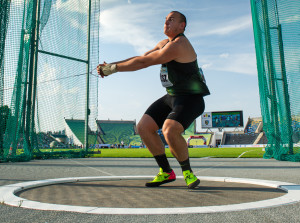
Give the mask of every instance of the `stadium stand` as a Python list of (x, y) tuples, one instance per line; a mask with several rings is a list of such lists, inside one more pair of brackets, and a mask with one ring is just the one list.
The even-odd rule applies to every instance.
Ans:
[(139, 135), (136, 134), (136, 122), (134, 121), (126, 121), (120, 120), (122, 121), (104, 120), (96, 120), (98, 132), (101, 134), (98, 134), (98, 141), (102, 143), (103, 144), (122, 144), (122, 143), (127, 146), (137, 146), (141, 145), (142, 141)]
[(63, 144), (67, 144), (68, 142), (68, 138), (65, 134), (61, 134), (53, 133), (55, 134), (51, 134), (51, 138), (52, 137), (57, 141)]
[(263, 127), (262, 118), (251, 118), (249, 117), (243, 132), (225, 132), (223, 136), (222, 145), (252, 145), (263, 144), (267, 144), (268, 141), (264, 132), (263, 131)]
[(37, 136), (40, 140), (38, 141), (39, 145), (39, 148), (50, 148), (50, 144), (53, 140), (54, 141), (52, 137), (51, 138), (50, 134), (46, 134), (46, 133), (41, 132), (37, 134)]
[(223, 137), (225, 137), (224, 145), (231, 145), (244, 144), (242, 145), (250, 144), (254, 144), (255, 141), (259, 135), (260, 134), (255, 133), (251, 134), (247, 134), (233, 133), (225, 133)]
[[(84, 130), (85, 132), (85, 121), (83, 120), (69, 119), (65, 119), (66, 134), (69, 139), (69, 143), (72, 144), (79, 146), (83, 146), (85, 139)], [(88, 145), (94, 144), (97, 144), (97, 135), (96, 133), (91, 131), (90, 126), (88, 131), (89, 137)]]
[[(47, 133), (40, 132), (36, 134), (36, 136), (38, 139), (38, 148), (42, 149), (49, 148), (50, 148), (51, 141), (52, 142), (56, 140), (48, 133)], [(22, 135), (19, 140), (17, 144), (17, 149), (23, 149), (24, 147), (24, 136)]]
[(292, 137), (293, 143), (297, 144), (298, 146), (300, 143), (300, 116), (296, 116), (292, 117), (292, 125), (293, 133)]
[[(263, 130), (263, 122), (261, 117), (251, 118), (249, 117), (246, 125), (244, 129), (244, 133), (228, 132), (224, 132), (223, 138), (221, 144), (222, 145), (238, 145), (240, 144), (245, 145), (250, 144), (257, 145), (268, 144), (268, 140), (264, 131)], [(292, 126), (293, 132), (292, 139), (294, 144), (299, 144), (300, 140), (300, 117), (296, 116), (292, 116)]]
[(259, 126), (261, 129), (262, 123), (262, 118), (251, 118), (249, 117), (245, 128), (244, 131), (245, 135), (246, 134), (258, 133), (257, 130)]
[[(189, 141), (189, 147), (216, 146), (220, 145), (224, 146), (228, 145), (232, 146), (245, 145), (264, 145), (268, 143), (268, 140), (263, 130), (263, 123), (261, 117), (253, 118), (249, 118), (243, 131), (223, 132), (221, 137), (215, 137), (215, 133), (211, 132), (201, 133), (196, 132), (196, 122), (194, 122), (184, 131), (183, 136), (187, 142)], [(123, 144), (125, 148), (132, 147), (134, 148), (143, 146), (142, 140), (136, 131), (136, 121), (112, 120), (96, 120), (97, 134), (89, 130), (89, 144), (95, 144), (118, 147)], [(73, 144), (78, 145), (82, 145), (84, 141), (84, 120), (74, 120), (66, 119), (66, 134), (71, 141), (73, 140)], [(293, 117), (293, 139), (294, 143), (298, 143), (300, 140), (300, 117)], [(158, 133), (166, 147), (167, 143), (160, 129)], [(48, 147), (51, 142), (51, 138), (46, 140), (45, 136), (45, 140), (44, 147)], [(200, 136), (189, 140), (191, 136)], [(221, 142), (216, 143), (217, 138)]]
[[(266, 135), (264, 131), (263, 130), (263, 122), (261, 117), (251, 118), (249, 117), (246, 125), (244, 129), (244, 133), (229, 132), (225, 132), (223, 136), (223, 139), (221, 145), (250, 145), (248, 144), (257, 145), (268, 144), (268, 140)], [(293, 132), (292, 139), (294, 144), (299, 144), (300, 140), (300, 117), (296, 116), (292, 117), (292, 126)]]
[[(98, 146), (113, 147), (131, 147), (139, 147), (143, 145), (142, 141), (136, 130), (136, 121), (112, 120), (96, 120), (97, 134), (89, 130), (89, 144), (98, 144)], [(265, 134), (262, 129), (262, 118), (248, 118), (247, 124), (244, 129), (244, 131), (236, 132), (223, 132), (222, 137), (219, 144), (224, 145), (246, 145), (267, 144), (268, 141)], [(184, 131), (183, 136), (187, 142), (189, 140), (189, 147), (193, 147), (214, 146), (216, 138), (213, 132), (209, 133), (210, 132), (200, 133), (196, 132), (196, 122), (194, 122)], [(66, 123), (66, 134), (71, 141), (76, 145), (82, 145), (84, 142), (84, 126), (85, 124), (83, 120), (79, 120), (65, 119)], [(157, 130), (159, 135), (166, 146), (167, 144), (161, 130)], [(300, 134), (294, 134), (295, 141), (300, 140)], [(295, 125), (294, 128), (299, 128), (299, 122), (294, 121)], [(191, 139), (192, 135), (197, 137)], [(49, 142), (47, 142), (48, 146)]]
[(263, 132), (259, 134), (262, 134), (262, 136), (259, 140), (257, 144), (267, 144), (268, 142), (268, 140), (265, 133)]
[(132, 135), (134, 136), (129, 136), (129, 140), (130, 142), (128, 146), (131, 147), (139, 147), (143, 145), (141, 138), (139, 135)]

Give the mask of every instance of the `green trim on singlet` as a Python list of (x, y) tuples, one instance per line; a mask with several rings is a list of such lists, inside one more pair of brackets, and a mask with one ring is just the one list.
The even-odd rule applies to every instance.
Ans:
[(168, 75), (170, 82), (174, 85), (166, 88), (168, 94), (173, 96), (178, 95), (200, 94), (204, 96), (208, 95), (210, 94), (209, 90), (207, 86), (203, 81), (202, 77), (200, 74), (198, 65), (196, 60), (192, 62), (188, 63), (180, 63), (173, 60), (174, 61), (171, 61), (166, 64), (168, 71)]
[[(174, 85), (166, 88), (168, 94), (172, 96), (181, 95), (200, 94), (205, 96), (210, 94), (209, 90), (207, 86), (204, 82), (199, 70), (197, 59), (195, 61), (187, 63), (181, 63), (174, 60), (161, 65), (167, 67), (168, 73), (168, 77), (169, 81)], [(173, 42), (178, 36), (185, 36), (181, 33), (172, 39)]]

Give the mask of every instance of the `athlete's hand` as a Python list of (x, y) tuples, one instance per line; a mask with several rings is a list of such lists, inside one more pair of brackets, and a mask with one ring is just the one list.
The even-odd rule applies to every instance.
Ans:
[(117, 65), (115, 64), (107, 64), (105, 61), (103, 64), (99, 64), (97, 67), (97, 71), (99, 75), (103, 78), (103, 77), (108, 76), (112, 74), (117, 72)]
[(104, 75), (102, 71), (101, 68), (101, 67), (106, 65), (106, 62), (102, 63), (104, 64), (99, 64), (97, 67), (97, 72), (103, 79)]

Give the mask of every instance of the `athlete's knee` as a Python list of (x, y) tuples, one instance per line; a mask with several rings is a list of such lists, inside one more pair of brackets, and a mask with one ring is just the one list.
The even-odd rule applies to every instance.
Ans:
[(164, 124), (162, 130), (164, 136), (167, 141), (174, 139), (174, 137), (180, 137), (182, 132), (184, 131), (184, 129), (180, 123), (174, 120), (167, 120)]
[(149, 116), (145, 114), (139, 122), (137, 126), (137, 131), (139, 135), (143, 136), (144, 134), (155, 133), (158, 129), (158, 127), (154, 120)]
[(143, 134), (145, 130), (145, 126), (143, 122), (141, 121), (140, 121), (137, 126), (137, 132), (140, 136), (141, 135)]
[(175, 137), (176, 137), (177, 134), (176, 133), (173, 129), (172, 127), (168, 126), (164, 126), (162, 130), (162, 132), (165, 138), (168, 142), (170, 141)]

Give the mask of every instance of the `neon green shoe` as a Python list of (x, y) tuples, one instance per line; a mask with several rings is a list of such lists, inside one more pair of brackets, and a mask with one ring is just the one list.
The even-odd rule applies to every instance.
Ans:
[(173, 172), (169, 173), (163, 172), (162, 168), (160, 168), (160, 172), (157, 175), (153, 180), (153, 181), (146, 183), (145, 186), (150, 187), (157, 187), (163, 184), (171, 182), (176, 180), (176, 176), (173, 170), (171, 171)]
[(200, 180), (193, 174), (194, 173), (189, 171), (191, 170), (185, 170), (187, 171), (183, 171), (183, 173), (184, 179), (189, 189), (193, 189), (200, 184)]

